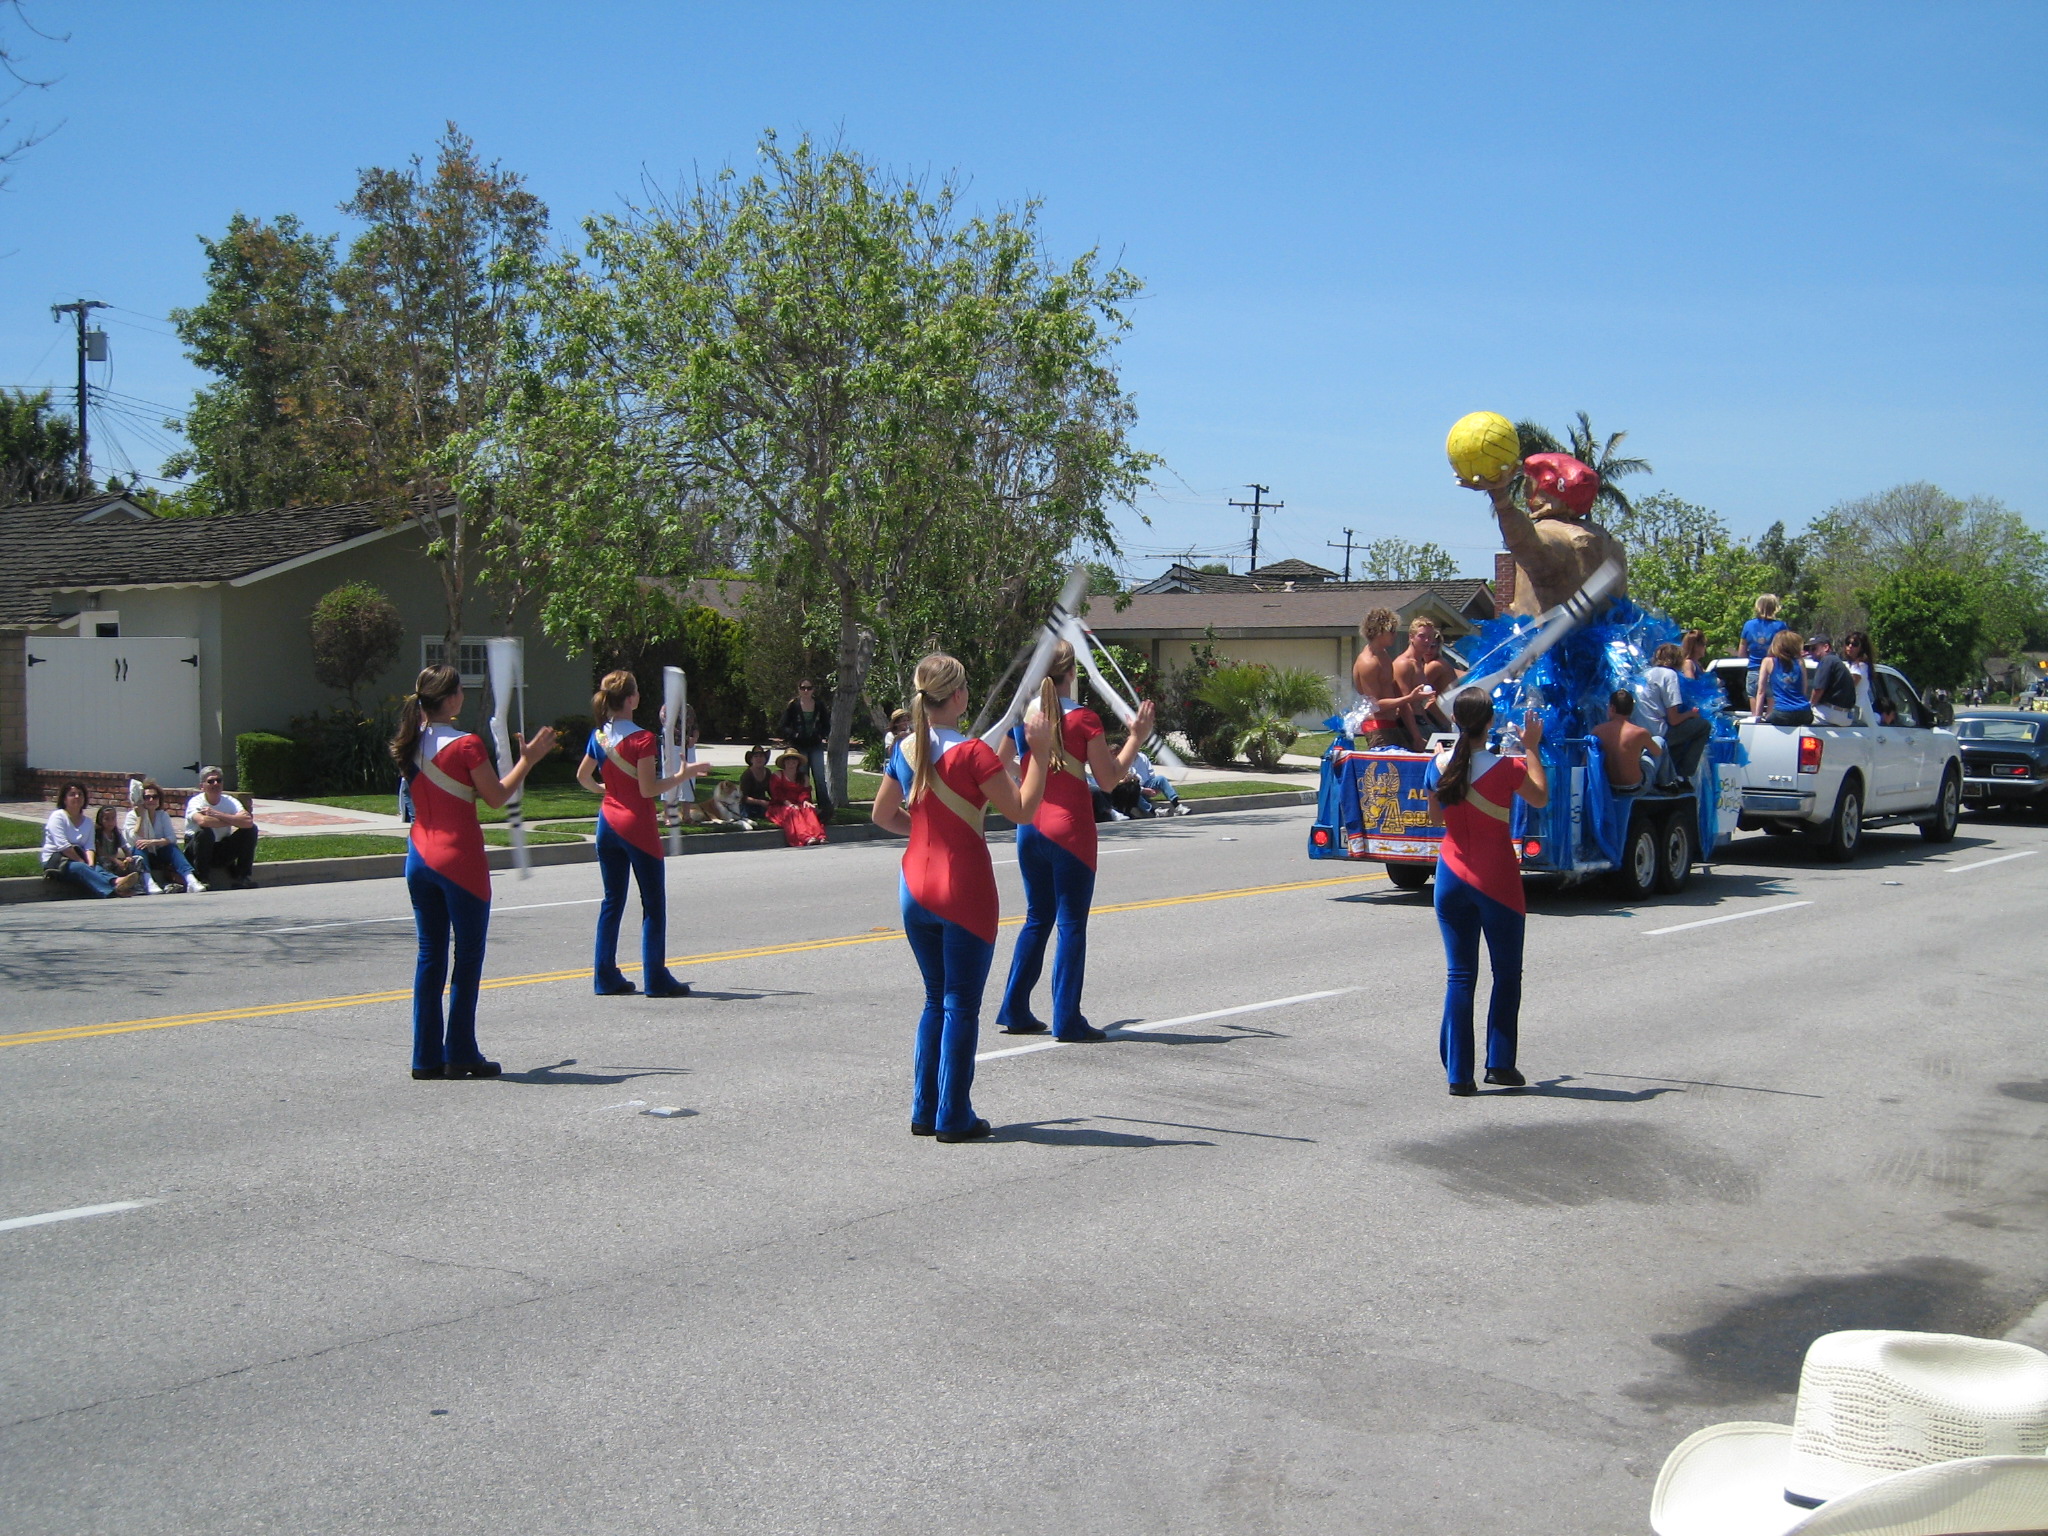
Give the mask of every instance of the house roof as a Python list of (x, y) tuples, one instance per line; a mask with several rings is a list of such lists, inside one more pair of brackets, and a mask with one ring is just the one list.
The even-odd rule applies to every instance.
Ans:
[(1292, 590), (1138, 594), (1121, 611), (1099, 602), (1089, 612), (1090, 625), (1102, 637), (1199, 638), (1211, 628), (1220, 636), (1324, 636), (1353, 633), (1369, 608), (1386, 607), (1406, 615), (1419, 608), (1434, 605), (1475, 624), (1496, 616), (1490, 587), (1480, 580), (1463, 580), (1432, 583), (1321, 583)]
[[(1491, 585), (1474, 577), (1424, 583), (1409, 581), (1342, 581), (1334, 572), (1293, 559), (1262, 567), (1247, 576), (1203, 571), (1177, 563), (1161, 575), (1132, 589), (1133, 595), (1191, 594), (1216, 595), (1279, 591), (1309, 589), (1326, 592), (1349, 592), (1379, 596), (1384, 603), (1388, 594), (1410, 593), (1425, 587), (1444, 593), (1459, 592), (1453, 604), (1463, 611), (1477, 589), (1485, 588), (1489, 606), (1492, 602)], [(1400, 606), (1405, 598), (1385, 605)], [(1493, 617), (1490, 606), (1485, 617)]]
[(1290, 558), (1254, 569), (1249, 573), (1250, 579), (1305, 580), (1319, 581), (1336, 579), (1339, 573), (1296, 558)]
[(110, 517), (112, 497), (89, 502), (0, 507), (0, 627), (19, 628), (50, 622), (49, 593), (252, 582), (286, 568), (395, 531), (388, 510), (365, 502), (275, 509), (216, 517), (164, 518), (125, 504), (140, 516)]

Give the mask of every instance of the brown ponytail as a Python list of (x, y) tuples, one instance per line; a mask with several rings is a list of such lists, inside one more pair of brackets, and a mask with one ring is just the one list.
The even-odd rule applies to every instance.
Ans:
[(599, 727), (626, 713), (627, 701), (639, 692), (636, 679), (631, 672), (621, 669), (606, 673), (599, 682), (598, 691), (592, 695), (592, 716)]
[(438, 711), (448, 698), (461, 689), (461, 679), (456, 667), (443, 664), (426, 667), (417, 676), (414, 692), (406, 698), (401, 709), (398, 730), (390, 745), (391, 755), (409, 781), (416, 771), (414, 756), (428, 716)]
[(1041, 716), (1053, 722), (1053, 740), (1048, 772), (1071, 768), (1074, 761), (1065, 748), (1061, 702), (1062, 683), (1070, 690), (1077, 665), (1076, 653), (1070, 641), (1062, 639), (1056, 644), (1049, 663), (1047, 672), (1041, 683), (1036, 706)]
[(913, 781), (904, 803), (915, 804), (931, 781), (933, 753), (928, 720), (929, 709), (945, 704), (966, 683), (965, 668), (957, 659), (943, 653), (934, 653), (922, 659), (916, 668), (911, 706), (911, 731), (908, 745)]
[(1482, 746), (1494, 716), (1493, 704), (1487, 694), (1476, 688), (1466, 688), (1457, 694), (1452, 703), (1452, 715), (1460, 734), (1440, 775), (1435, 794), (1440, 806), (1450, 806), (1462, 803), (1468, 795), (1472, 755)]

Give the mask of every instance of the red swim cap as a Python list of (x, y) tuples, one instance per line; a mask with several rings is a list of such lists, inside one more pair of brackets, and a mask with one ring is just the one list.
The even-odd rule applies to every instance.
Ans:
[(1530, 456), (1523, 461), (1523, 472), (1530, 485), (1555, 497), (1577, 516), (1585, 516), (1591, 511), (1600, 483), (1598, 474), (1582, 461), (1564, 453), (1543, 453)]

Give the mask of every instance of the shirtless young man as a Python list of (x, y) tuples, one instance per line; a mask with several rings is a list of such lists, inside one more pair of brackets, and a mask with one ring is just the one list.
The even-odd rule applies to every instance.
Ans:
[(1611, 787), (1617, 792), (1632, 793), (1641, 790), (1647, 782), (1644, 770), (1644, 754), (1653, 759), (1662, 757), (1663, 747), (1645, 728), (1634, 723), (1635, 696), (1625, 688), (1611, 694), (1609, 718), (1592, 731), (1601, 743), (1606, 776)]
[(1419, 750), (1424, 740), (1415, 723), (1414, 710), (1428, 695), (1421, 686), (1403, 691), (1395, 673), (1395, 650), (1398, 616), (1387, 608), (1373, 608), (1358, 627), (1365, 644), (1354, 661), (1352, 683), (1361, 702), (1374, 706), (1357, 735), (1362, 750), (1390, 747)]
[(1418, 723), (1427, 731), (1448, 732), (1452, 730), (1443, 705), (1457, 683), (1458, 671), (1442, 657), (1440, 634), (1433, 622), (1424, 616), (1410, 622), (1408, 648), (1393, 660), (1395, 684), (1403, 690), (1414, 690), (1425, 683), (1434, 690), (1435, 697), (1427, 699), (1416, 712)]

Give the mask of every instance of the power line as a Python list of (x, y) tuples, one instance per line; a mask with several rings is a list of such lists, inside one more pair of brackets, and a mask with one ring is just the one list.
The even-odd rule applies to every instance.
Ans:
[(1255, 571), (1259, 568), (1257, 555), (1261, 518), (1264, 512), (1278, 510), (1285, 506), (1284, 502), (1265, 502), (1261, 499), (1270, 491), (1271, 487), (1249, 482), (1247, 487), (1254, 490), (1254, 498), (1249, 502), (1231, 500), (1228, 504), (1235, 508), (1248, 510), (1252, 513), (1251, 527), (1249, 571)]

